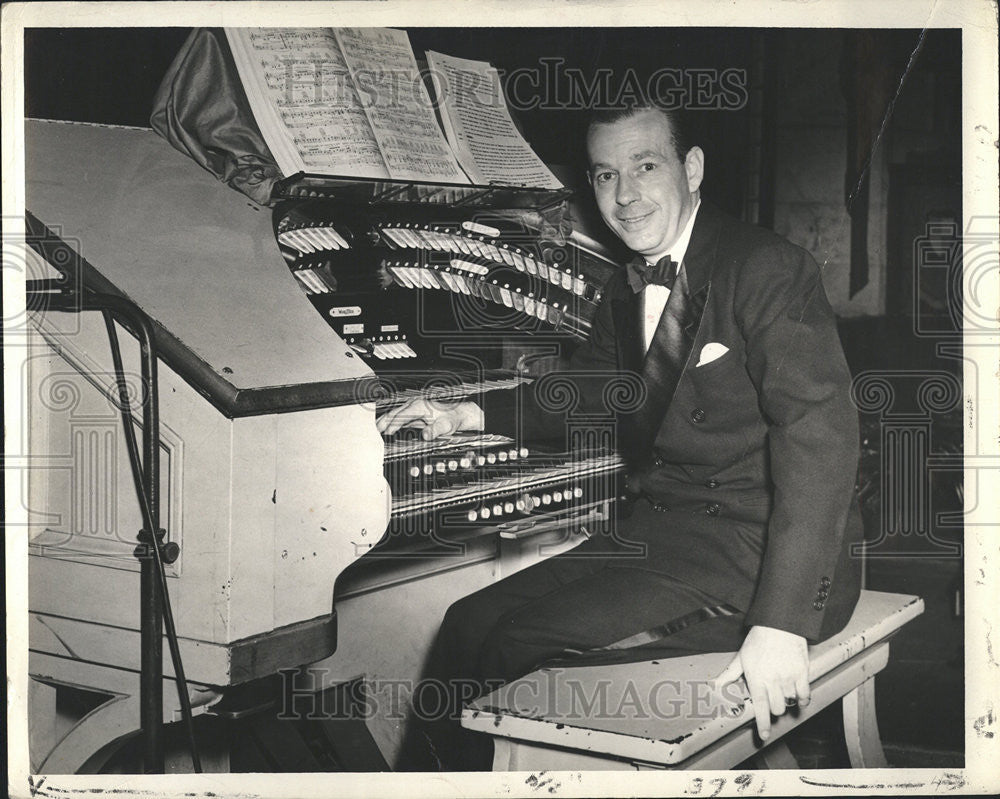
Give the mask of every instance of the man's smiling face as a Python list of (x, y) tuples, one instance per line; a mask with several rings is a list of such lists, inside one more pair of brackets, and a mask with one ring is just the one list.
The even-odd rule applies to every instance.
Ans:
[(703, 154), (699, 147), (691, 147), (682, 163), (675, 151), (668, 119), (656, 109), (646, 109), (619, 121), (593, 124), (588, 133), (587, 142), (590, 165), (590, 177), (599, 209), (606, 223), (633, 251), (650, 258), (667, 253), (685, 226), (693, 211), (703, 174)]

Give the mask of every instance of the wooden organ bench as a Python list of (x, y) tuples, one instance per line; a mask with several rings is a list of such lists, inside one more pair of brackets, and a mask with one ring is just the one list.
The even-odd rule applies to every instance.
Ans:
[(810, 648), (811, 702), (773, 719), (771, 736), (765, 748), (757, 737), (742, 681), (715, 691), (710, 682), (731, 661), (732, 653), (716, 653), (620, 665), (540, 669), (472, 703), (463, 711), (462, 726), (495, 736), (494, 771), (686, 769), (729, 769), (753, 756), (769, 768), (798, 768), (782, 738), (822, 709), (839, 700), (842, 704), (847, 749), (853, 768), (886, 767), (875, 715), (874, 676), (888, 664), (889, 637), (924, 610), (920, 597), (865, 590), (847, 627), (835, 637)]

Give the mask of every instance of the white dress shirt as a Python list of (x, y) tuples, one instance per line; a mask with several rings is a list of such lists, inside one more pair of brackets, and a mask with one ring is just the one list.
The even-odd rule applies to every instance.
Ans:
[[(647, 352), (649, 348), (670, 294), (670, 289), (664, 286), (649, 283), (643, 290), (642, 304), (644, 340), (644, 348)], [(689, 244), (694, 222), (700, 205), (700, 196), (695, 205), (693, 211), (680, 235), (671, 248), (652, 258), (646, 258), (647, 262), (654, 264), (663, 256), (668, 255), (679, 264), (678, 275), (683, 268), (683, 260)]]

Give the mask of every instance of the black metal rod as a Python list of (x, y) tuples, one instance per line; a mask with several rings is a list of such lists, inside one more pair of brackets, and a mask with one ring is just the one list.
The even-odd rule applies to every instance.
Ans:
[[(98, 310), (103, 312), (111, 346), (127, 447), (139, 504), (148, 538), (143, 544), (146, 548), (140, 563), (141, 670), (140, 677), (140, 722), (142, 730), (144, 770), (148, 773), (164, 773), (162, 730), (162, 629), (165, 622), (182, 712), (188, 736), (194, 770), (200, 772), (201, 766), (194, 736), (192, 711), (171, 609), (159, 531), (159, 435), (157, 357), (151, 322), (138, 307), (126, 299), (113, 295), (91, 293), (79, 295), (29, 292), (25, 298), (28, 310), (50, 310), (68, 312)], [(112, 313), (121, 317), (138, 337), (141, 351), (142, 379), (146, 394), (143, 404), (143, 424), (144, 468), (141, 474), (137, 446), (119, 346)]]
[[(144, 413), (143, 441), (144, 447), (143, 463), (146, 467), (141, 475), (135, 434), (131, 424), (131, 412), (118, 339), (112, 312), (105, 310), (104, 317), (112, 352), (127, 447), (136, 489), (142, 505), (144, 523), (149, 534), (145, 543), (148, 548), (141, 561), (141, 569), (155, 560), (157, 581), (153, 582), (152, 591), (160, 590), (163, 601), (159, 608), (166, 624), (167, 637), (194, 771), (199, 774), (202, 770), (194, 732), (192, 711), (169, 596), (159, 530), (159, 436), (157, 364), (155, 346), (142, 348), (142, 369), (143, 385), (148, 392), (143, 406), (149, 409), (149, 414)], [(156, 651), (162, 664), (162, 638), (157, 634)], [(151, 758), (163, 757), (160, 752), (150, 747)], [(151, 618), (155, 630), (161, 627)], [(159, 718), (162, 725), (162, 704)]]

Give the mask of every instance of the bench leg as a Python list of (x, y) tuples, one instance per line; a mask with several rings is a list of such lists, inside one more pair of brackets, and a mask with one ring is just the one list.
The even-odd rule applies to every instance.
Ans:
[(513, 745), (509, 739), (498, 737), (494, 737), (494, 758), (492, 768), (493, 772), (503, 772), (515, 770), (515, 758), (513, 749)]
[(888, 766), (880, 739), (875, 709), (875, 692), (874, 675), (856, 688), (844, 696), (842, 701), (845, 738), (850, 761), (853, 768), (883, 768)]
[(777, 741), (760, 750), (753, 758), (754, 764), (761, 768), (776, 770), (799, 770), (799, 764), (784, 741)]

